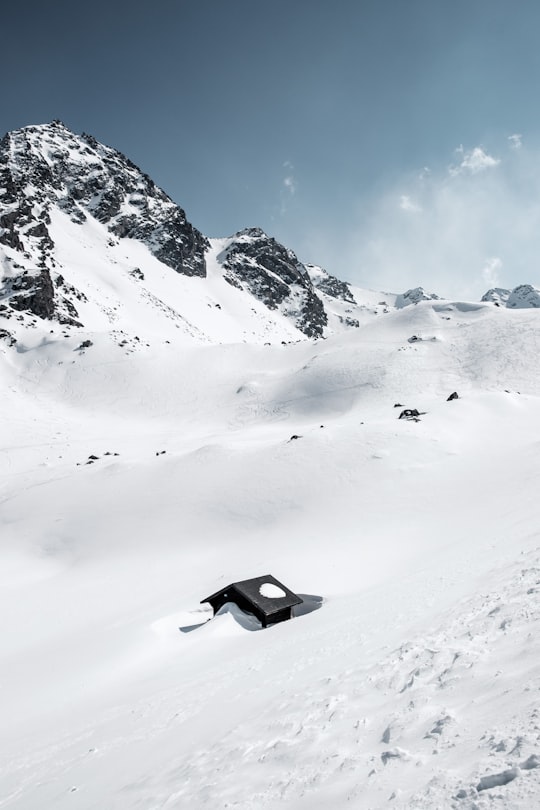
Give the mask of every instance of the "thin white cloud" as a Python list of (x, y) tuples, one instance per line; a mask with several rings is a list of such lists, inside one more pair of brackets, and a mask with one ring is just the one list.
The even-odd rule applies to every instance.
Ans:
[(286, 175), (283, 179), (282, 183), (284, 188), (290, 195), (294, 195), (296, 193), (298, 186), (295, 175), (295, 171), (294, 166), (291, 161), (286, 160), (282, 165), (286, 171)]
[[(359, 199), (356, 219), (349, 224), (350, 237), (342, 237), (337, 250), (333, 246), (309, 253), (327, 264), (328, 269), (360, 286), (400, 293), (412, 287), (421, 286), (442, 296), (460, 297), (464, 300), (479, 300), (489, 287), (502, 287), (511, 289), (521, 283), (540, 284), (540, 229), (540, 155), (532, 145), (515, 151), (511, 160), (498, 161), (483, 148), (461, 150), (454, 158), (458, 171), (450, 174), (443, 161), (432, 165), (430, 174), (416, 172), (406, 178), (400, 177), (376, 200)], [(509, 147), (505, 136), (494, 148)], [(312, 244), (317, 245), (318, 234), (311, 232)], [(421, 209), (421, 215), (414, 213), (414, 207)]]
[(283, 186), (288, 190), (291, 195), (295, 194), (297, 190), (297, 184), (296, 180), (293, 175), (287, 175), (283, 180)]
[(461, 158), (460, 163), (456, 166), (454, 165), (449, 168), (450, 175), (455, 176), (463, 173), (476, 174), (495, 167), (500, 164), (500, 160), (491, 156), (481, 147), (476, 147), (468, 151), (464, 150), (462, 145), (456, 151)]
[(422, 209), (417, 203), (413, 201), (409, 195), (401, 194), (400, 199), (399, 206), (401, 210), (411, 213), (417, 213), (422, 211)]
[(497, 287), (500, 283), (500, 272), (502, 269), (502, 260), (498, 257), (492, 257), (487, 259), (481, 272), (481, 276), (483, 283), (490, 287)]
[(288, 205), (290, 200), (296, 193), (298, 189), (298, 183), (295, 174), (294, 164), (287, 160), (282, 164), (282, 168), (286, 170), (285, 176), (282, 178), (280, 196), (280, 206), (279, 210), (280, 216), (284, 216), (288, 211)]
[(521, 149), (522, 145), (522, 135), (518, 133), (508, 136), (508, 140), (512, 149), (517, 150)]

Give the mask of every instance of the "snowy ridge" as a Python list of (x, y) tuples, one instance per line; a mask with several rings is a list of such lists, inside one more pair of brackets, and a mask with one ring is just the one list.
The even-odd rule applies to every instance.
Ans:
[[(7, 134), (0, 143), (0, 338), (8, 347), (23, 346), (39, 338), (86, 341), (106, 338), (114, 345), (170, 341), (278, 343), (321, 338), (353, 330), (377, 316), (428, 300), (439, 300), (439, 295), (416, 288), (399, 295), (366, 291), (339, 280), (318, 266), (302, 264), (294, 253), (258, 228), (247, 228), (228, 238), (209, 240), (187, 221), (184, 211), (125, 156), (88, 135), (76, 135), (57, 120), (51, 124), (27, 127)], [(513, 308), (539, 307), (538, 289), (523, 284), (514, 291), (488, 291), (484, 301)]]

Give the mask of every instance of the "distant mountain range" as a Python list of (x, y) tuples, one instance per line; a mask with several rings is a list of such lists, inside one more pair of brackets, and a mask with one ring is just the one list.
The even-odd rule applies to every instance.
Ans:
[[(337, 332), (356, 328), (368, 317), (439, 296), (417, 288), (398, 295), (362, 290), (332, 276), (319, 266), (301, 263), (294, 253), (258, 228), (247, 228), (225, 239), (209, 239), (188, 221), (184, 211), (128, 158), (86, 134), (76, 135), (58, 120), (47, 125), (31, 126), (6, 134), (0, 142), (0, 337), (13, 346), (32, 328), (49, 324), (49, 334), (63, 338), (76, 332), (110, 331), (120, 344), (127, 339), (151, 340), (172, 335), (205, 342), (273, 342), (321, 338)], [(481, 300), (503, 307), (540, 307), (540, 290), (524, 284), (513, 291), (493, 288)]]

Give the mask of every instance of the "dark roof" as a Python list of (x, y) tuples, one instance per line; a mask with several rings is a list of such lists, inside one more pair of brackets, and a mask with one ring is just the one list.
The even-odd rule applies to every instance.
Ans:
[[(223, 588), (201, 601), (201, 603), (208, 602), (230, 590), (235, 590), (242, 595), (250, 602), (259, 609), (267, 616), (286, 608), (301, 604), (303, 600), (275, 578), (271, 574), (232, 583), (226, 587)], [(260, 587), (267, 584), (280, 588), (286, 595), (282, 597), (276, 596), (265, 596), (260, 591)]]

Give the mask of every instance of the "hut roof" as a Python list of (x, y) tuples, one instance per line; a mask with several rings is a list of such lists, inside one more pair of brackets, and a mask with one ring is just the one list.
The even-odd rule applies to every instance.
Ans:
[(201, 603), (210, 602), (215, 598), (229, 591), (237, 591), (267, 616), (286, 608), (300, 604), (304, 601), (274, 577), (269, 574), (260, 577), (234, 582), (202, 600)]

